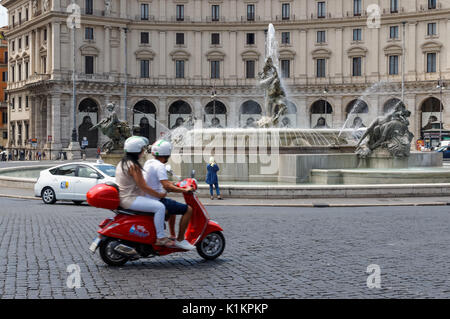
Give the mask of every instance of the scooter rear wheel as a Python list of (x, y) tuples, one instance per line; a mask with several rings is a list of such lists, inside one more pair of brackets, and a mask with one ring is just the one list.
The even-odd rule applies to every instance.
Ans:
[(223, 252), (225, 247), (225, 238), (221, 232), (214, 232), (205, 236), (201, 241), (196, 244), (197, 251), (201, 257), (207, 260), (213, 260), (220, 256)]
[(125, 264), (128, 260), (128, 258), (114, 251), (114, 247), (115, 247), (121, 243), (117, 240), (113, 238), (107, 238), (107, 239), (101, 242), (99, 248), (99, 252), (102, 260), (107, 264), (111, 266), (121, 266)]

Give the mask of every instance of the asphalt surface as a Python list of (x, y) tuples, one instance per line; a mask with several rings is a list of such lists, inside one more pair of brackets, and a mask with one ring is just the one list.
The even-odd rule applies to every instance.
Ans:
[[(105, 210), (70, 204), (43, 205), (40, 201), (0, 198), (0, 298), (224, 298), (448, 298), (450, 294), (450, 270), (448, 266), (450, 234), (450, 206), (422, 207), (299, 208), (207, 206), (210, 216), (223, 227), (227, 243), (223, 255), (214, 261), (205, 261), (194, 251), (135, 261), (118, 268), (106, 266), (97, 254), (91, 254), (87, 248), (95, 237), (98, 223), (113, 214)], [(70, 265), (78, 265), (80, 272), (80, 288), (68, 288), (67, 282), (71, 274)], [(376, 264), (379, 268), (379, 288), (368, 288), (367, 281), (372, 277), (367, 266)]]

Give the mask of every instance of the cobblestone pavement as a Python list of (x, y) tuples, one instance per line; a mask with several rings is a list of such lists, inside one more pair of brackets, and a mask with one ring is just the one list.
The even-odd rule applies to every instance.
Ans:
[[(96, 235), (97, 224), (112, 213), (104, 210), (70, 204), (45, 205), (38, 201), (0, 198), (0, 298), (268, 298), (448, 298), (450, 294), (450, 268), (448, 264), (450, 253), (450, 210), (449, 206), (429, 207), (318, 208), (209, 207), (210, 216), (222, 225), (227, 242), (223, 255), (214, 261), (205, 262), (195, 251), (130, 262), (119, 268), (108, 267), (101, 260), (98, 254), (92, 255), (87, 248)], [(381, 269), (381, 289), (367, 287), (367, 266), (376, 263)], [(67, 288), (66, 284), (69, 274), (66, 267), (75, 263), (81, 268), (81, 288)]]

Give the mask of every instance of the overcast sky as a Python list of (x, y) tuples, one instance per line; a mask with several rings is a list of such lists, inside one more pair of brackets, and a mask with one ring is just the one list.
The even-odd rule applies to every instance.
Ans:
[(0, 27), (2, 27), (8, 24), (8, 22), (7, 9), (0, 5)]

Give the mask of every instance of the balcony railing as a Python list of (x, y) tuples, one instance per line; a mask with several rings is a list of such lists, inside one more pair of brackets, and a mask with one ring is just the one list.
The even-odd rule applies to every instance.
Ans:
[(24, 87), (24, 86), (37, 83), (41, 81), (45, 81), (50, 79), (50, 75), (48, 74), (35, 74), (37, 75), (32, 75), (27, 78), (27, 79), (19, 81), (12, 82), (8, 82), (7, 87), (8, 90), (12, 90)]

